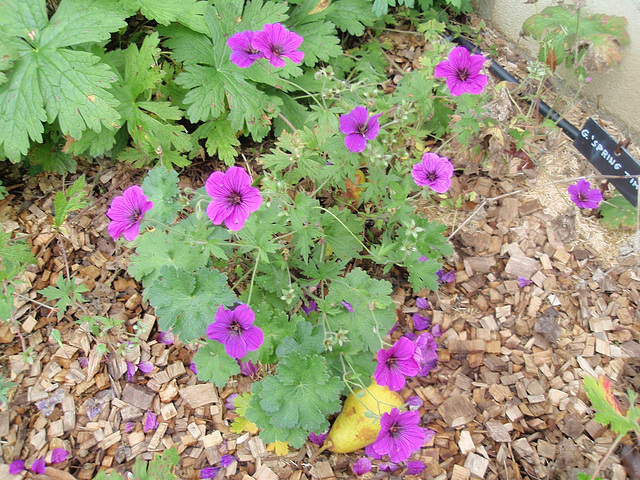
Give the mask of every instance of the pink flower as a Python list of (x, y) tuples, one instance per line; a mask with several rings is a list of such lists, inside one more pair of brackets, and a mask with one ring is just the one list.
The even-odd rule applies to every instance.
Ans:
[(347, 114), (342, 115), (339, 119), (339, 127), (341, 132), (346, 135), (345, 140), (345, 146), (351, 151), (357, 153), (362, 152), (365, 148), (368, 140), (373, 140), (379, 133), (380, 127), (378, 119), (381, 114), (377, 114), (370, 117), (365, 107), (357, 106)]
[(427, 436), (427, 430), (419, 426), (420, 420), (420, 415), (418, 411), (400, 412), (397, 408), (393, 408), (390, 413), (383, 413), (381, 420), (381, 429), (376, 441), (372, 444), (372, 448), (380, 455), (388, 455), (391, 462), (397, 463), (407, 460), (413, 452), (421, 448)]
[(264, 58), (264, 54), (252, 46), (252, 42), (256, 33), (252, 31), (244, 31), (235, 34), (227, 40), (226, 44), (232, 51), (230, 56), (230, 60), (239, 67), (244, 68), (250, 67), (257, 59)]
[(232, 357), (238, 359), (244, 357), (248, 351), (253, 351), (258, 349), (263, 342), (264, 338), (263, 330), (253, 325), (255, 318), (255, 314), (248, 305), (240, 305), (233, 310), (227, 310), (221, 305), (216, 313), (214, 323), (208, 325), (206, 331), (208, 337), (223, 344), (225, 348), (225, 352)]
[(51, 463), (61, 463), (65, 461), (68, 457), (70, 454), (70, 452), (63, 448), (56, 448), (52, 451), (51, 456)]
[(364, 474), (370, 471), (372, 465), (371, 460), (366, 457), (360, 457), (352, 466), (352, 470), (355, 475), (359, 476)]
[(414, 376), (419, 372), (420, 368), (419, 364), (420, 354), (415, 345), (412, 341), (405, 337), (400, 337), (391, 348), (378, 350), (377, 359), (378, 364), (374, 373), (374, 378), (377, 383), (382, 386), (387, 386), (390, 390), (397, 391), (401, 390), (404, 386), (406, 382), (405, 376)]
[(452, 96), (458, 96), (466, 92), (473, 94), (480, 94), (487, 83), (488, 77), (480, 73), (486, 59), (481, 55), (470, 55), (468, 51), (465, 47), (459, 46), (453, 49), (450, 53), (447, 60), (442, 61), (436, 66), (434, 74), (437, 78), (445, 78), (447, 86)]
[(258, 189), (251, 186), (251, 178), (241, 167), (233, 166), (224, 173), (217, 171), (210, 175), (205, 184), (205, 189), (212, 200), (209, 204), (206, 211), (208, 216), (215, 225), (219, 225), (224, 221), (225, 225), (229, 230), (236, 231), (240, 230), (251, 213), (255, 211), (260, 207), (262, 200)]
[(596, 209), (603, 198), (601, 191), (597, 188), (590, 189), (591, 183), (582, 178), (576, 184), (568, 186), (568, 191), (573, 202), (578, 208)]
[(139, 227), (145, 213), (151, 209), (154, 205), (143, 192), (141, 187), (134, 185), (124, 190), (122, 196), (115, 197), (106, 213), (111, 220), (108, 226), (108, 232), (116, 241), (122, 234), (127, 241), (133, 241), (139, 234)]
[(412, 176), (415, 182), (418, 186), (427, 186), (438, 193), (444, 193), (448, 191), (450, 187), (454, 169), (453, 165), (449, 159), (445, 157), (441, 157), (434, 153), (428, 152), (423, 155), (421, 163), (413, 164)]
[(304, 57), (304, 53), (296, 49), (303, 43), (303, 37), (293, 32), (288, 31), (278, 22), (273, 24), (265, 24), (262, 31), (256, 32), (251, 43), (253, 49), (262, 53), (269, 61), (272, 66), (277, 67), (284, 67), (286, 63), (283, 57), (288, 57), (293, 63), (301, 63)]

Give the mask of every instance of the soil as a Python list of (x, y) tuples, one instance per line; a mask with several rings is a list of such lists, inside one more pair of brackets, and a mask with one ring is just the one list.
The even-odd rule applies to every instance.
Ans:
[[(399, 327), (393, 337), (411, 330), (416, 297), (427, 297), (432, 309), (426, 313), (442, 330), (437, 368), (426, 377), (412, 379), (401, 393), (406, 398), (415, 394), (423, 400), (422, 425), (436, 431), (435, 437), (411, 458), (426, 463), (425, 472), (405, 478), (574, 479), (577, 471), (592, 472), (614, 442), (615, 434), (593, 420), (593, 411), (581, 384), (584, 375), (606, 375), (621, 402), (627, 388), (637, 392), (640, 385), (640, 259), (635, 231), (605, 228), (594, 213), (576, 209), (567, 198), (565, 180), (594, 172), (561, 132), (531, 128), (535, 135), (522, 151), (516, 151), (504, 126), (529, 106), (502, 89), (495, 95), (490, 114), (499, 120), (499, 127), (483, 131), (476, 141), (484, 146), (485, 157), (474, 157), (470, 147), (451, 142), (443, 152), (459, 167), (450, 195), (463, 198), (459, 209), (443, 203), (416, 204), (426, 215), (450, 226), (451, 240), (456, 250), (444, 269), (456, 271), (456, 282), (443, 284), (438, 291), (413, 292), (402, 271), (392, 270)], [(141, 296), (141, 287), (125, 272), (131, 250), (114, 244), (106, 232), (108, 204), (124, 187), (139, 182), (143, 173), (105, 160), (80, 167), (87, 176), (91, 204), (65, 223), (66, 238), (56, 237), (51, 226), (54, 194), (76, 178), (42, 174), (10, 185), (10, 195), (0, 203), (0, 216), (4, 230), (26, 236), (39, 264), (26, 273), (16, 303), (19, 331), (9, 324), (0, 325), (0, 365), (4, 377), (16, 383), (0, 413), (0, 438), (4, 465), (0, 465), (0, 478), (9, 478), (8, 464), (19, 457), (29, 463), (60, 446), (73, 453), (66, 462), (47, 467), (46, 478), (92, 479), (99, 470), (127, 472), (137, 456), (147, 459), (175, 445), (181, 455), (179, 478), (196, 479), (201, 468), (218, 465), (221, 455), (229, 453), (238, 458), (215, 477), (243, 480), (355, 478), (350, 466), (365, 453), (320, 455), (313, 463), (309, 461), (319, 447), (309, 442), (300, 451), (274, 452), (254, 432), (232, 433), (228, 424), (236, 415), (224, 405), (229, 394), (248, 391), (256, 377), (234, 376), (222, 390), (198, 381), (190, 366), (194, 350), (178, 341), (169, 346), (158, 342), (153, 310)], [(152, 325), (139, 348), (123, 357), (130, 362), (151, 361), (155, 368), (149, 373), (137, 372), (132, 383), (126, 380), (124, 358), (112, 354), (103, 362), (92, 336), (74, 321), (87, 313), (121, 319), (130, 334), (136, 325)], [(66, 267), (88, 290), (83, 312), (71, 307), (60, 319), (36, 291), (55, 283)], [(426, 47), (414, 33), (388, 32), (385, 37), (393, 43), (387, 88), (393, 88), (404, 74), (417, 66), (420, 54)], [(599, 475), (619, 480), (638, 477), (636, 439), (627, 435), (616, 450), (609, 454)], [(498, 48), (498, 61), (522, 77), (526, 62), (488, 30), (483, 41)], [(598, 114), (582, 104), (563, 106), (560, 98), (559, 108), (575, 126)], [(182, 185), (200, 187), (211, 163), (193, 166), (181, 175)], [(402, 478), (407, 468), (385, 471), (376, 459), (372, 471), (360, 478)], [(147, 410), (157, 413), (160, 424), (155, 431), (143, 432)], [(36, 405), (55, 394), (61, 399), (49, 412)], [(22, 341), (33, 350), (33, 364), (24, 362)], [(65, 345), (62, 349), (50, 335), (57, 328)], [(124, 340), (114, 330), (108, 334), (114, 343)], [(267, 374), (267, 366), (259, 367), (257, 378)], [(490, 79), (489, 91), (496, 92), (496, 79)], [(518, 277), (531, 281), (519, 286)], [(612, 187), (602, 185), (608, 196)]]

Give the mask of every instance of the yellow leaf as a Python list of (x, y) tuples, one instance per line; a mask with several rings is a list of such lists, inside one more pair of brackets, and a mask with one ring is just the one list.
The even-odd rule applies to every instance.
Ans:
[(259, 431), (256, 425), (243, 417), (239, 417), (231, 424), (230, 430), (234, 433), (240, 434), (244, 431), (248, 432), (251, 434), (255, 434)]
[(274, 442), (276, 443), (271, 443), (267, 445), (267, 450), (270, 451), (275, 451), (275, 453), (279, 456), (283, 456), (288, 454), (289, 453), (288, 442), (278, 441)]
[(312, 15), (321, 12), (329, 6), (331, 2), (331, 0), (320, 0), (316, 6), (308, 13), (308, 15)]

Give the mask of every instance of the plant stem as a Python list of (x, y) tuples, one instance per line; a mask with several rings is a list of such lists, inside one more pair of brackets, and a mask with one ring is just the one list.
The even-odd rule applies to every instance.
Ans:
[(624, 435), (618, 433), (618, 435), (605, 455), (600, 461), (596, 467), (592, 476), (590, 480), (595, 480), (599, 472), (602, 468), (617, 446), (619, 442), (620, 442)]
[(260, 259), (260, 255), (262, 251), (261, 249), (258, 249), (258, 252), (256, 256), (256, 260), (252, 274), (250, 282), (249, 291), (247, 300), (246, 304), (250, 306), (251, 299), (254, 283), (255, 277), (259, 263)]

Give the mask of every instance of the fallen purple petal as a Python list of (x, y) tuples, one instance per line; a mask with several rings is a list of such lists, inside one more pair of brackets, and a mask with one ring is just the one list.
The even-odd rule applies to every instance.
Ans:
[(421, 473), (425, 468), (425, 464), (421, 461), (408, 461), (407, 464), (407, 472), (405, 473), (412, 475), (417, 475)]
[(197, 375), (197, 370), (195, 362), (191, 361), (193, 362), (190, 362), (190, 368), (193, 372), (193, 373)]
[(416, 306), (421, 309), (428, 309), (430, 308), (430, 304), (429, 303), (425, 298), (419, 297), (416, 300)]
[(44, 458), (41, 457), (34, 461), (30, 468), (30, 471), (36, 474), (44, 474), (46, 470), (46, 464)]
[(230, 464), (237, 460), (235, 456), (227, 454), (224, 454), (220, 459), (220, 465), (224, 468), (228, 467)]
[(414, 329), (417, 330), (426, 330), (431, 324), (431, 320), (427, 317), (416, 313), (412, 316), (413, 320)]
[(242, 374), (250, 377), (257, 376), (257, 365), (256, 365), (251, 361), (247, 361), (249, 362), (240, 362), (240, 369)]
[(200, 478), (203, 479), (211, 479), (215, 478), (217, 474), (221, 469), (221, 467), (209, 467), (200, 470)]
[(371, 460), (366, 457), (361, 457), (352, 465), (352, 469), (353, 473), (359, 476), (369, 472), (372, 465)]
[(236, 406), (234, 402), (235, 398), (238, 397), (238, 393), (231, 393), (226, 399), (225, 403), (225, 407), (229, 410), (235, 410)]
[(132, 431), (136, 424), (135, 422), (126, 422), (125, 427), (125, 433), (129, 433)]
[(58, 388), (53, 392), (49, 398), (40, 401), (36, 403), (36, 407), (42, 412), (47, 416), (51, 415), (56, 405), (62, 401), (65, 393), (62, 389)]
[(323, 445), (328, 435), (328, 432), (327, 432), (323, 434), (316, 434), (312, 432), (309, 435), (309, 440), (313, 443), (320, 446)]
[(408, 398), (405, 402), (408, 406), (410, 411), (411, 410), (415, 410), (424, 405), (424, 403), (420, 397), (413, 395)]
[(351, 313), (354, 313), (354, 311), (350, 303), (345, 301), (341, 301), (342, 305)]
[(381, 462), (378, 466), (381, 471), (387, 471), (391, 472), (396, 470), (398, 467), (395, 463), (391, 462)]
[(171, 345), (173, 344), (175, 340), (175, 336), (174, 335), (171, 331), (167, 332), (165, 332), (159, 331), (156, 338), (159, 343), (161, 343), (165, 345)]
[(142, 372), (146, 374), (151, 372), (152, 370), (153, 372), (154, 367), (153, 363), (152, 363), (148, 361), (142, 361), (137, 364), (137, 368)]
[(132, 362), (126, 361), (127, 370), (126, 373), (127, 381), (130, 382), (133, 380), (136, 371), (136, 367)]
[(531, 284), (532, 282), (531, 280), (520, 276), (517, 279), (518, 286), (521, 288), (523, 288)]
[(67, 459), (70, 454), (71, 453), (67, 450), (63, 448), (56, 448), (52, 451), (51, 456), (51, 462), (49, 463), (59, 463), (63, 462)]
[(145, 422), (144, 431), (145, 433), (157, 429), (159, 424), (158, 422), (157, 415), (151, 411), (149, 410), (148, 409)]
[(18, 474), (23, 471), (25, 470), (25, 462), (22, 460), (16, 460), (12, 462), (11, 462), (9, 466), (9, 474), (13, 475)]

